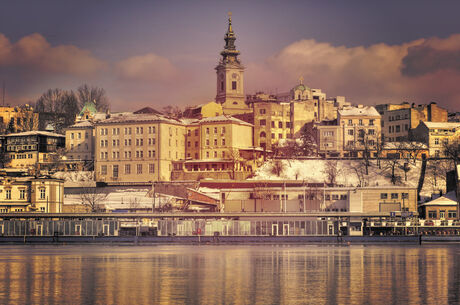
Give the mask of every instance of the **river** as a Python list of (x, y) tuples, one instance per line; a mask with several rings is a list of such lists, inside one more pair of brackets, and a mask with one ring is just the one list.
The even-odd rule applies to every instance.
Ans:
[(91, 245), (0, 245), (0, 303), (31, 304), (183, 304), (340, 304), (460, 304), (460, 244), (393, 245), (241, 245), (162, 245), (141, 246)]

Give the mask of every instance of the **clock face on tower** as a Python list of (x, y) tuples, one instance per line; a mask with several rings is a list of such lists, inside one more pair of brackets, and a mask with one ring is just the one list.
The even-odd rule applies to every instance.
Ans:
[(233, 73), (232, 76), (233, 80), (234, 78), (235, 80), (239, 78), (237, 73)]

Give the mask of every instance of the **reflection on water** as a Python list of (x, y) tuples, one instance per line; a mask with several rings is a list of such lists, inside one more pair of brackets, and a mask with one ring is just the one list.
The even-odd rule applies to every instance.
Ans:
[(301, 303), (354, 303), (388, 304), (393, 303), (419, 304), (424, 303), (460, 304), (460, 245), (427, 245), (423, 246), (405, 245), (353, 245), (349, 246), (315, 245), (202, 245), (114, 246), (0, 246), (0, 303), (92, 303), (107, 304), (190, 303), (246, 303), (276, 304)]

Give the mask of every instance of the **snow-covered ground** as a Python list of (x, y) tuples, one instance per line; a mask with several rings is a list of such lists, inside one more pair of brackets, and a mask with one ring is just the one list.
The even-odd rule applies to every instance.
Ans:
[(63, 179), (65, 180), (64, 185), (66, 187), (77, 187), (82, 186), (83, 183), (86, 186), (94, 185), (95, 187), (94, 176), (94, 172), (92, 171), (68, 171), (66, 172), (60, 171), (53, 174), (53, 178)]
[[(165, 197), (156, 197), (155, 201), (151, 193), (150, 189), (125, 189), (113, 190), (106, 193), (107, 195), (104, 199), (100, 200), (99, 204), (104, 204), (107, 208), (112, 209), (147, 208), (152, 208), (155, 203), (156, 208), (169, 202), (171, 198)], [(83, 200), (81, 194), (65, 194), (64, 197), (64, 204), (82, 204)], [(98, 189), (99, 190), (104, 191), (103, 187)]]
[[(272, 160), (268, 161), (256, 171), (253, 180), (299, 180), (307, 182), (329, 182), (328, 175), (328, 167), (336, 167), (336, 183), (345, 186), (388, 186), (392, 185), (391, 178), (391, 169), (390, 162), (381, 159), (381, 166), (379, 167), (376, 160), (370, 160), (370, 165), (368, 169), (368, 175), (365, 175), (365, 169), (361, 160), (327, 160), (316, 159), (312, 160)], [(444, 168), (444, 166), (437, 166), (436, 161), (428, 161), (427, 169), (423, 187), (420, 195), (423, 197), (430, 197), (432, 193), (439, 192), (441, 189), (444, 194), (446, 190), (445, 176), (441, 169), (438, 173), (433, 173), (433, 168)], [(414, 163), (408, 162), (407, 180), (406, 181), (402, 161), (395, 169), (395, 174), (399, 179), (396, 185), (403, 186), (417, 187), (421, 171), (421, 160)], [(275, 168), (281, 168), (278, 175)], [(281, 161), (281, 166), (277, 165)]]

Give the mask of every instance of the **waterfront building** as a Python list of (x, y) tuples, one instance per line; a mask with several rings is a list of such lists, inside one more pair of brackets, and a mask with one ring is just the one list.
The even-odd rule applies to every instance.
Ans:
[(48, 178), (20, 177), (2, 176), (0, 179), (0, 213), (34, 212), (42, 212), (59, 213), (62, 211), (62, 207), (64, 192), (64, 181), (60, 179)]
[(66, 154), (67, 160), (74, 161), (93, 162), (94, 158), (94, 154), (95, 148), (94, 149), (95, 137), (95, 129), (93, 123), (88, 120), (80, 121), (73, 125), (66, 128), (65, 132)]
[(428, 146), (429, 156), (437, 158), (438, 157), (445, 157), (444, 150), (445, 146), (459, 141), (460, 137), (460, 123), (456, 122), (428, 122), (422, 121), (412, 132), (413, 138), (419, 141), (424, 143)]
[(410, 132), (418, 126), (421, 121), (430, 122), (447, 122), (447, 117), (448, 113), (447, 110), (440, 107), (434, 102), (427, 105), (416, 105), (405, 102), (400, 104), (385, 104), (377, 105), (376, 108), (381, 115), (382, 119), (381, 123), (382, 129), (382, 140), (386, 142), (405, 141), (410, 140)]
[(455, 191), (452, 191), (448, 193), (433, 200), (423, 203), (419, 205), (419, 211), (422, 218), (430, 220), (456, 220), (458, 215), (457, 204), (457, 197)]
[(357, 107), (345, 107), (338, 110), (338, 115), (337, 120), (317, 124), (318, 153), (322, 157), (361, 157), (365, 154), (372, 156), (376, 155), (378, 146), (380, 142), (380, 115), (374, 107), (358, 105)]
[(4, 136), (4, 147), (7, 159), (8, 159), (8, 167), (15, 168), (33, 168), (38, 169), (55, 164), (59, 155), (59, 151), (65, 147), (65, 138), (63, 135), (45, 131), (29, 131), (27, 132), (8, 134)]
[(229, 14), (228, 23), (228, 28), (224, 38), (225, 42), (224, 50), (220, 54), (222, 57), (215, 69), (217, 78), (217, 87), (216, 102), (221, 104), (223, 109), (223, 114), (230, 115), (251, 112), (251, 110), (245, 102), (244, 87), (244, 67), (238, 57), (240, 53), (236, 48), (235, 45), (236, 36), (233, 30), (232, 25), (231, 14)]
[(299, 181), (241, 181), (237, 182), (221, 181), (205, 181), (200, 181), (200, 187), (218, 190), (221, 198), (221, 210), (228, 212), (339, 212), (366, 213), (395, 212), (417, 212), (417, 189), (413, 187), (383, 186), (373, 187), (332, 187), (322, 183), (306, 183)]

